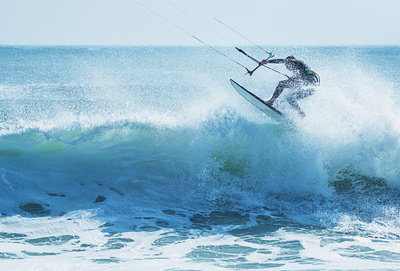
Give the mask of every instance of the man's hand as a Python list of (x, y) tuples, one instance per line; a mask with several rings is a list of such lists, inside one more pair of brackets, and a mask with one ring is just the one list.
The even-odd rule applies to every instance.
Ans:
[(259, 63), (262, 65), (264, 65), (268, 63), (270, 61), (266, 60), (263, 60)]

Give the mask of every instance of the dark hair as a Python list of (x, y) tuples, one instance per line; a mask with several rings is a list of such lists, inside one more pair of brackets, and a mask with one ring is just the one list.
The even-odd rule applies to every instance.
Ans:
[(288, 56), (287, 55), (286, 59), (297, 59), (292, 55)]

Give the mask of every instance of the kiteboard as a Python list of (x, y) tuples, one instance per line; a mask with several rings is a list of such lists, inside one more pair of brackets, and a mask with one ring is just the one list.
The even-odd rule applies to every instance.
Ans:
[(282, 112), (281, 112), (275, 108), (267, 104), (267, 103), (257, 96), (240, 85), (236, 82), (234, 80), (230, 79), (230, 81), (235, 90), (241, 95), (248, 101), (268, 116), (272, 118), (277, 121), (280, 121), (285, 118)]

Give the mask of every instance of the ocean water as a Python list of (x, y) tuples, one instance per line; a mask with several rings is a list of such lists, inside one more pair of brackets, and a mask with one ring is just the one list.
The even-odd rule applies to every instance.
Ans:
[[(292, 121), (290, 125), (276, 123), (245, 101), (229, 84), (230, 77), (266, 100), (283, 76), (262, 68), (249, 77), (243, 68), (206, 47), (3, 47), (0, 53), (0, 270), (397, 270), (400, 262), (400, 47), (271, 47), (278, 58), (291, 54), (303, 60), (321, 76), (321, 83), (313, 96), (298, 102), (308, 116), (301, 120), (285, 101), (285, 91), (277, 105)], [(217, 48), (251, 69), (256, 65), (231, 47)], [(261, 60), (265, 55), (256, 48), (244, 47), (248, 53)], [(284, 67), (275, 65), (280, 71), (285, 72)]]

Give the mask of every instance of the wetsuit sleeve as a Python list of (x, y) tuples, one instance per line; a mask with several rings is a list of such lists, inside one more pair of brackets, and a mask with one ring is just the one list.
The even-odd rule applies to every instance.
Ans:
[(269, 62), (267, 63), (278, 64), (284, 63), (287, 61), (284, 59), (272, 59), (267, 61)]

